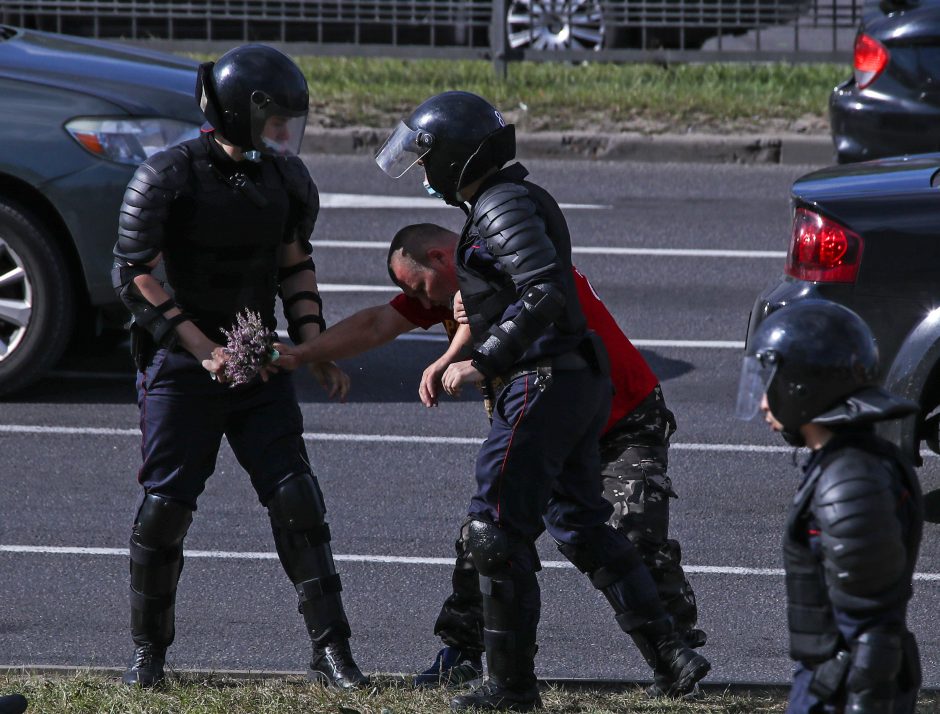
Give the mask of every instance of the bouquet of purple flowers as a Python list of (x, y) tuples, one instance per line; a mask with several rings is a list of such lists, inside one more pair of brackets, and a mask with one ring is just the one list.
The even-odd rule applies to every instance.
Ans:
[(250, 381), (266, 366), (277, 360), (279, 355), (273, 346), (277, 335), (266, 328), (259, 314), (247, 309), (236, 316), (236, 323), (231, 331), (222, 330), (227, 340), (225, 352), (228, 357), (224, 364), (223, 370), (226, 381), (233, 386), (244, 384)]

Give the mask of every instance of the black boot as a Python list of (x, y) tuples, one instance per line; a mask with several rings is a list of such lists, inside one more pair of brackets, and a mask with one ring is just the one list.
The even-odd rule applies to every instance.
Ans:
[(707, 659), (690, 648), (676, 631), (671, 619), (667, 616), (644, 624), (628, 632), (654, 671), (654, 685), (646, 691), (651, 696), (683, 697), (693, 692), (698, 681), (705, 677), (711, 666)]
[(541, 708), (542, 704), (534, 671), (534, 658), (537, 648), (534, 642), (534, 632), (512, 631), (500, 632), (484, 629), (488, 673), (489, 677), (487, 681), (469, 693), (455, 697), (451, 702), (451, 710), (458, 711), (473, 709), (488, 711), (529, 711)]
[(135, 685), (145, 688), (155, 687), (164, 681), (165, 648), (159, 648), (149, 644), (145, 644), (136, 647), (131, 664), (122, 676), (122, 682), (127, 685)]
[(328, 687), (347, 689), (363, 688), (370, 684), (370, 679), (360, 671), (353, 658), (348, 640), (344, 639), (320, 647), (315, 644), (308, 674), (308, 680), (321, 683)]
[(26, 711), (28, 704), (27, 700), (21, 694), (12, 694), (14, 695), (0, 696), (0, 714), (21, 714)]

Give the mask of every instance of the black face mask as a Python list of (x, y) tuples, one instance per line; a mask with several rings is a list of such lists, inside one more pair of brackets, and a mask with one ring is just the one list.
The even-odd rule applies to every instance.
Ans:
[(802, 447), (806, 445), (805, 439), (799, 431), (792, 431), (785, 429), (780, 432), (780, 433), (786, 443), (791, 446), (798, 447)]

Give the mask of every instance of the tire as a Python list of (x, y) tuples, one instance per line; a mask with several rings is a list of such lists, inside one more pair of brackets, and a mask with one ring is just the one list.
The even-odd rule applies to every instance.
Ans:
[(26, 209), (14, 202), (0, 196), (0, 396), (5, 396), (36, 381), (58, 361), (67, 345), (75, 324), (76, 302), (74, 294), (74, 283), (63, 255), (49, 229)]

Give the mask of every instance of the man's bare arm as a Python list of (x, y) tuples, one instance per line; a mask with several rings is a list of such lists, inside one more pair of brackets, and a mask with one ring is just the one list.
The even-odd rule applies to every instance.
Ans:
[(412, 330), (417, 327), (388, 304), (384, 304), (363, 309), (330, 327), (318, 337), (303, 345), (303, 360), (310, 362), (322, 362), (350, 358), (394, 340), (398, 336)]

